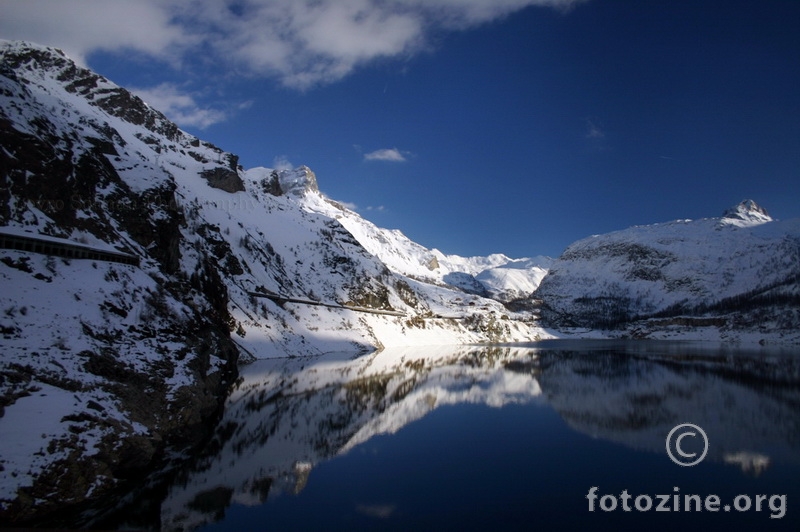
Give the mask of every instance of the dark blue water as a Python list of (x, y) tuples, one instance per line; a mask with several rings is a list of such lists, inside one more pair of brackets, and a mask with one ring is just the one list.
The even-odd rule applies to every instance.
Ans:
[[(284, 390), (286, 395), (266, 402), (241, 399), (229, 414), (238, 427), (215, 454), (206, 457), (174, 487), (162, 511), (164, 527), (200, 527), (209, 530), (800, 530), (800, 391), (797, 359), (793, 354), (695, 350), (682, 346), (586, 346), (531, 350), (468, 351), (442, 365), (429, 364), (427, 369), (376, 373), (366, 379), (302, 384), (310, 366), (294, 372), (297, 382)], [(667, 455), (665, 440), (671, 428), (686, 421), (702, 427), (710, 440), (706, 459), (692, 467), (679, 467)], [(699, 495), (702, 511), (685, 511), (685, 495)], [(363, 362), (347, 371), (347, 363), (336, 367), (335, 372), (364, 373)], [(718, 512), (704, 507), (709, 495), (719, 496)], [(700, 448), (690, 436), (682, 445), (687, 453)], [(660, 495), (667, 496), (666, 511), (656, 511)], [(597, 486), (592, 512), (587, 493)], [(315, 379), (326, 365), (312, 368)]]

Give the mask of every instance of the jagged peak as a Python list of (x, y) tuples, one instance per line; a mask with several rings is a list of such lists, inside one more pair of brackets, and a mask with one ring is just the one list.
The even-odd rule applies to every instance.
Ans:
[(71, 59), (60, 49), (20, 40), (12, 40), (0, 39), (0, 53), (24, 54), (28, 54), (32, 52), (37, 52), (41, 54), (48, 54), (66, 61)]
[(732, 223), (738, 225), (755, 225), (773, 221), (773, 218), (768, 214), (766, 210), (751, 199), (745, 199), (737, 205), (726, 210), (723, 214), (721, 222)]
[(316, 177), (314, 172), (308, 166), (303, 165), (290, 170), (281, 170), (277, 172), (279, 182), (281, 190), (284, 194), (303, 195), (308, 191), (319, 191)]
[[(160, 111), (146, 103), (142, 98), (93, 71), (76, 63), (59, 49), (24, 41), (0, 40), (0, 73), (22, 88), (32, 84), (39, 90), (66, 101), (74, 97), (101, 111), (97, 117), (97, 128), (101, 138), (107, 137), (109, 141), (116, 142), (113, 136), (117, 134), (114, 121), (108, 122), (104, 114), (145, 130), (138, 130), (135, 135), (138, 139), (150, 145), (157, 151), (165, 149), (170, 143), (177, 143), (195, 159), (206, 166), (201, 173), (211, 186), (230, 192), (245, 190), (239, 175), (238, 156), (225, 152), (220, 148), (183, 131)], [(214, 166), (215, 159), (219, 164)]]
[[(97, 73), (76, 63), (60, 49), (23, 41), (0, 40), (0, 63), (20, 73), (27, 72), (44, 79), (50, 79), (69, 93), (81, 96), (90, 104), (101, 109), (110, 115), (117, 117), (161, 135), (172, 141), (193, 140), (192, 136), (183, 132), (161, 112), (148, 105), (139, 97)], [(24, 78), (31, 74), (22, 74)]]
[[(291, 169), (274, 169), (262, 167), (251, 168), (244, 172), (244, 178), (248, 181), (259, 186), (263, 192), (275, 196), (290, 195), (300, 197), (305, 196), (308, 191), (319, 192), (316, 175), (309, 167), (302, 165)], [(346, 206), (324, 197), (324, 201), (342, 211), (346, 210)]]

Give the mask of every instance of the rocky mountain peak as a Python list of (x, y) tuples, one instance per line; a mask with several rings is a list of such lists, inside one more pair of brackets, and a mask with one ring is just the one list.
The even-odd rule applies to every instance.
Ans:
[(59, 49), (20, 41), (0, 41), (0, 59), (14, 71), (26, 71), (35, 76), (36, 72), (41, 73), (41, 77), (51, 77), (61, 84), (67, 92), (81, 96), (89, 103), (114, 116), (133, 124), (143, 126), (154, 133), (161, 135), (174, 142), (180, 140), (185, 136), (174, 123), (170, 121), (160, 112), (150, 107), (137, 96), (125, 89), (115, 85), (104, 77), (75, 63)]
[(726, 210), (723, 214), (723, 221), (746, 222), (749, 224), (758, 224), (773, 221), (773, 218), (768, 214), (766, 210), (751, 199), (746, 199), (735, 206)]
[(308, 167), (303, 165), (291, 170), (282, 170), (277, 173), (281, 191), (285, 194), (303, 195), (308, 191), (319, 191), (315, 173)]

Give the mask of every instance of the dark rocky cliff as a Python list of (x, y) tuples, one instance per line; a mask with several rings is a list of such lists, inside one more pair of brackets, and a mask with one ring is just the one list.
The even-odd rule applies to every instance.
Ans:
[[(18, 306), (4, 309), (3, 357), (0, 361), (0, 415), (38, 395), (63, 396), (76, 404), (59, 421), (61, 428), (42, 435), (47, 462), (36, 471), (17, 471), (0, 450), (0, 470), (10, 478), (30, 474), (12, 496), (7, 492), (0, 502), (0, 519), (6, 523), (59, 525), (59, 518), (116, 496), (187, 450), (203, 444), (220, 416), (229, 385), (235, 380), (238, 352), (231, 340), (227, 290), (218, 273), (212, 245), (191, 244), (185, 238), (186, 217), (169, 170), (149, 166), (137, 187), (120, 175), (117, 165), (128, 142), (116, 127), (131, 125), (155, 151), (178, 150), (208, 162), (201, 177), (223, 190), (241, 190), (236, 157), (187, 135), (137, 97), (88, 70), (78, 67), (56, 50), (7, 42), (0, 51), (0, 225), (31, 229), (33, 234), (90, 242), (139, 256), (142, 266), (113, 265), (8, 252), (3, 256), (4, 291), (18, 289)], [(44, 302), (64, 291), (73, 292), (73, 304), (85, 313), (77, 331), (70, 321), (48, 324), (63, 341), (57, 346), (35, 345), (46, 325), (29, 319), (38, 299), (42, 315), (55, 311)], [(183, 252), (190, 244), (204, 268), (189, 272), (180, 262)], [(88, 271), (91, 285), (76, 286), (71, 279)], [(80, 102), (110, 117), (106, 122), (84, 111)], [(79, 98), (73, 101), (53, 102), (61, 89)], [(35, 284), (21, 292), (28, 279)]]

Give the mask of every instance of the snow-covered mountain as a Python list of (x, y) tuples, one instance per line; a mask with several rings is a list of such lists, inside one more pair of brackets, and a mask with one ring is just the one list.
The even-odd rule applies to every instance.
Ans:
[[(472, 294), (484, 296), (504, 302), (528, 297), (538, 286), (553, 260), (549, 257), (541, 256), (530, 258), (513, 259), (501, 254), (493, 254), (488, 256), (466, 257), (455, 255), (446, 255), (437, 249), (429, 249), (411, 240), (400, 231), (380, 228), (336, 202), (315, 197), (308, 200), (305, 207), (336, 219), (346, 228), (367, 251), (382, 261), (391, 271), (428, 284), (451, 287)], [(253, 169), (246, 173), (264, 174), (265, 169)]]
[[(235, 378), (238, 352), (230, 338), (231, 319), (227, 289), (219, 273), (235, 266), (231, 259), (218, 266), (216, 253), (223, 251), (221, 241), (188, 232), (192, 212), (183, 208), (176, 153), (195, 163), (196, 176), (226, 187), (225, 177), (235, 177), (235, 158), (184, 134), (161, 115), (110, 82), (77, 66), (55, 50), (3, 41), (0, 45), (0, 222), (4, 248), (0, 252), (2, 357), (0, 361), (0, 469), (0, 518), (5, 522), (25, 522), (114, 493), (171, 457), (204, 441), (221, 413), (225, 393)], [(111, 253), (130, 258), (125, 263), (97, 259)]]
[[(499, 255), (480, 260), (449, 257), (414, 244), (397, 232), (381, 230), (319, 193), (314, 173), (306, 167), (282, 171), (240, 168), (237, 157), (184, 132), (133, 94), (73, 62), (56, 49), (3, 40), (0, 44), (0, 249), (2, 359), (0, 363), (0, 429), (4, 444), (0, 450), (0, 518), (23, 522), (109, 495), (185, 449), (200, 443), (218, 418), (227, 389), (236, 376), (236, 360), (340, 352), (360, 353), (384, 346), (528, 340), (542, 333), (527, 315), (509, 311), (499, 299), (516, 298), (536, 284), (547, 262), (518, 262)], [(499, 268), (518, 275), (487, 274)], [(397, 250), (405, 254), (401, 260), (391, 256)]]
[(722, 331), (738, 329), (759, 332), (792, 332), (800, 323), (800, 220), (775, 221), (753, 201), (747, 200), (727, 211), (722, 217), (697, 220), (680, 220), (667, 223), (635, 227), (603, 235), (593, 236), (574, 243), (553, 263), (534, 295), (543, 304), (543, 317), (554, 325), (596, 328), (626, 328), (644, 336), (657, 329), (666, 331), (672, 327), (710, 325)]

